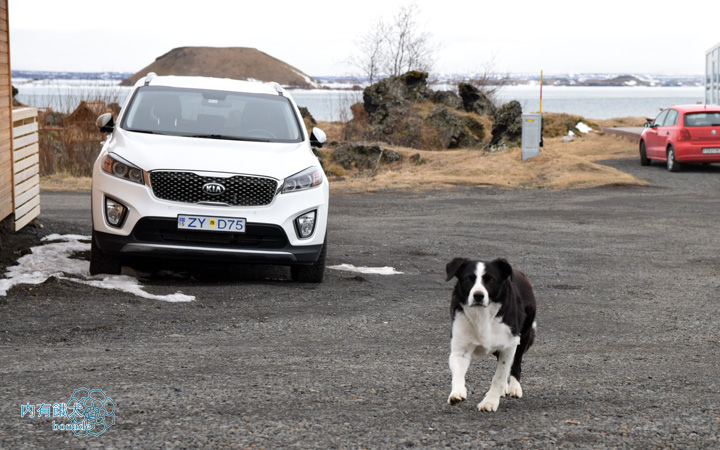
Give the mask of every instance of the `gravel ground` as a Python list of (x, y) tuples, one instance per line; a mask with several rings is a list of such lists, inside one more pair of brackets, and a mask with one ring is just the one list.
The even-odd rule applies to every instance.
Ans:
[[(718, 251), (720, 167), (700, 166), (672, 175), (658, 165), (641, 168), (635, 158), (606, 163), (650, 181), (647, 187), (613, 187), (574, 191), (534, 191), (464, 188), (418, 194), (387, 192), (365, 195), (334, 195), (331, 202), (329, 263), (395, 267), (404, 275), (362, 275), (330, 270), (323, 285), (293, 284), (286, 269), (233, 266), (187, 268), (180, 275), (156, 274), (142, 279), (148, 291), (158, 294), (181, 292), (198, 297), (192, 303), (165, 303), (52, 278), (38, 286), (15, 286), (0, 303), (0, 448), (61, 447), (158, 448), (226, 447), (375, 448), (409, 447), (500, 448), (615, 447), (646, 448), (718, 448), (720, 436), (719, 331), (720, 258)], [(450, 387), (449, 356), (451, 283), (444, 283), (444, 265), (456, 255), (486, 259), (501, 256), (528, 275), (538, 298), (538, 340), (524, 359), (523, 399), (502, 399), (497, 413), (479, 413), (475, 408), (490, 383), (495, 364), (491, 358), (473, 363), (468, 373), (469, 401), (451, 408), (446, 402)], [(75, 437), (71, 432), (52, 431), (52, 419), (21, 417), (21, 405), (64, 402), (80, 387), (101, 388), (117, 405), (115, 425), (98, 437)], [(49, 232), (90, 233), (87, 194), (43, 194), (42, 229), (30, 228), (14, 239), (30, 242)], [(12, 235), (3, 237), (3, 257), (16, 254)]]

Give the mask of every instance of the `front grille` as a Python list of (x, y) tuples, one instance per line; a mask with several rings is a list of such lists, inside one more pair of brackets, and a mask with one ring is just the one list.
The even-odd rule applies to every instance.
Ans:
[[(225, 203), (234, 206), (261, 206), (271, 203), (276, 193), (278, 185), (276, 180), (269, 178), (246, 176), (235, 176), (227, 178), (200, 176), (191, 172), (154, 171), (150, 173), (150, 180), (152, 189), (155, 196), (161, 199), (186, 203), (215, 202)], [(208, 183), (218, 183), (224, 186), (225, 190), (221, 195), (212, 195), (203, 191), (203, 186)]]
[(221, 248), (279, 249), (283, 248), (289, 244), (283, 229), (277, 225), (255, 224), (247, 224), (247, 231), (243, 233), (235, 233), (194, 230), (190, 231), (177, 229), (177, 220), (166, 218), (145, 218), (139, 219), (131, 235), (139, 243), (185, 244), (207, 246)]

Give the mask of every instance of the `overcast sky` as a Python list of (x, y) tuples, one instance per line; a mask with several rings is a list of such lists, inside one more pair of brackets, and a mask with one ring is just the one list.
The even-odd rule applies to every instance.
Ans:
[[(176, 0), (9, 0), (11, 64), (13, 70), (35, 70), (92, 72), (103, 71), (136, 72), (173, 48), (185, 46), (253, 47), (290, 64), (312, 76), (352, 74), (357, 71), (346, 62), (356, 50), (355, 41), (379, 18), (389, 21), (406, 1), (386, 0), (341, 1), (337, 0), (285, 1), (206, 0), (202, 1)], [(669, 1), (603, 0), (591, 2), (556, 0), (443, 0), (419, 1), (419, 26), (430, 33), (439, 49), (435, 69), (439, 73), (465, 73), (482, 71), (490, 60), (496, 72), (557, 74), (566, 73), (617, 73), (704, 74), (706, 50), (720, 42), (720, 1)]]

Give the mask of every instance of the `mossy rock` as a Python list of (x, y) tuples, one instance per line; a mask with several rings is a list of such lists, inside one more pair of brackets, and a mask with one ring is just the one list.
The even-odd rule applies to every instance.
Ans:
[(380, 147), (379, 145), (368, 145), (360, 143), (350, 143), (341, 143), (333, 152), (333, 160), (342, 167), (347, 170), (355, 169), (361, 171), (376, 171), (382, 165), (402, 161), (403, 157), (400, 153)]
[[(473, 122), (442, 105), (437, 105), (430, 113), (427, 118), (427, 123), (433, 130), (437, 142), (434, 146), (447, 149), (451, 149), (465, 147), (474, 147), (482, 141), (483, 130), (481, 125), (478, 121)], [(466, 124), (470, 124), (472, 128), (479, 132), (480, 136), (476, 136)]]
[(494, 122), (492, 130), (492, 138), (490, 144), (492, 146), (497, 146), (516, 147), (520, 145), (522, 136), (522, 107), (518, 101), (513, 100), (500, 107), (493, 116)]
[(496, 111), (496, 107), (490, 99), (481, 90), (470, 84), (462, 82), (458, 84), (458, 91), (462, 104), (462, 106), (465, 111), (475, 113), (479, 115), (494, 115)]
[(364, 107), (369, 116), (369, 122), (374, 124), (381, 123), (386, 120), (389, 115), (391, 108), (398, 106), (421, 102), (425, 101), (432, 94), (432, 90), (427, 87), (427, 80), (428, 74), (424, 72), (411, 71), (397, 77), (389, 77), (371, 85), (366, 88), (363, 93), (363, 101)]

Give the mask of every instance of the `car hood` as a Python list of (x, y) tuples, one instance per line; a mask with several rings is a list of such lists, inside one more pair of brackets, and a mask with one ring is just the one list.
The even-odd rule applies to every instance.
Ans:
[(320, 166), (319, 162), (308, 147), (306, 142), (294, 143), (270, 143), (169, 136), (130, 132), (117, 128), (106, 147), (111, 152), (146, 171), (167, 170), (232, 173), (267, 176), (281, 180), (297, 173), (311, 166)]

